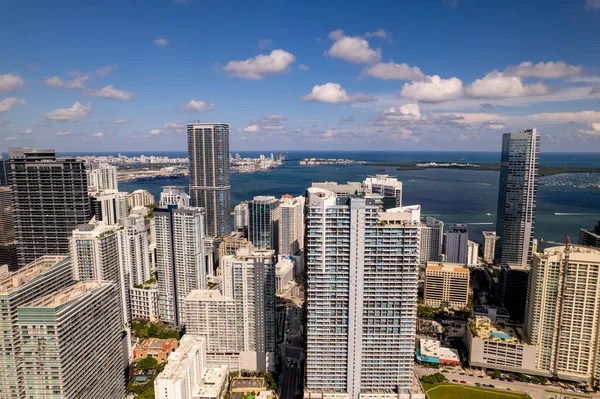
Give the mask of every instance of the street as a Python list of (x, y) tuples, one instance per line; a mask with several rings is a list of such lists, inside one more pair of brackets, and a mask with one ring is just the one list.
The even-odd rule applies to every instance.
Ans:
[(293, 283), (284, 293), (280, 298), (286, 301), (285, 306), (285, 313), (281, 324), (278, 323), (278, 328), (282, 328), (282, 332), (281, 343), (279, 347), (281, 370), (279, 385), (279, 395), (281, 399), (296, 399), (302, 385), (303, 381), (302, 363), (304, 358), (303, 341), (302, 312), (302, 306), (304, 297), (297, 284)]
[[(447, 371), (441, 369), (437, 370), (415, 365), (415, 372), (419, 378), (423, 376), (440, 372), (445, 375), (446, 379), (450, 382), (453, 380), (462, 381), (466, 381), (468, 386), (477, 383), (493, 384), (497, 390), (508, 390), (525, 393), (529, 395), (534, 399), (552, 399), (560, 397), (560, 394), (554, 392), (560, 392), (560, 387), (549, 385), (544, 386), (540, 385), (536, 385), (515, 381), (511, 382), (492, 379), (480, 371), (467, 370)], [(570, 392), (565, 391), (561, 394), (563, 399), (571, 398), (569, 399), (594, 398), (599, 395), (591, 395), (577, 392), (570, 395)], [(484, 376), (484, 378), (480, 378), (477, 376)]]

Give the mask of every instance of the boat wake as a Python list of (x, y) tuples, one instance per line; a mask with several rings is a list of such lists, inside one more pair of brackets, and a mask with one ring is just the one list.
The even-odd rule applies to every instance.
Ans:
[(600, 214), (598, 213), (567, 213), (555, 212), (554, 214), (557, 216), (595, 216)]

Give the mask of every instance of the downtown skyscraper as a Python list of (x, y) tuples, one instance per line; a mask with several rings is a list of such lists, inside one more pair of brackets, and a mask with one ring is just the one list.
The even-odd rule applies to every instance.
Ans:
[(420, 206), (394, 208), (382, 213), (375, 198), (339, 195), (324, 188), (308, 188), (305, 250), (307, 254), (307, 350), (305, 395), (335, 393), (337, 398), (358, 399), (361, 394), (376, 393), (396, 394), (405, 393), (413, 386), (413, 357), (417, 302), (417, 284), (419, 257), (419, 240)]
[(210, 237), (225, 237), (231, 232), (230, 201), (229, 152), (229, 125), (222, 123), (194, 123), (187, 126), (188, 137), (189, 169), (189, 184), (190, 204), (194, 207), (201, 207), (205, 209), (206, 215), (206, 235)]
[(536, 180), (538, 174), (540, 138), (535, 128), (512, 133), (505, 133), (502, 138), (502, 147), (496, 230), (496, 234), (498, 238), (495, 255), (497, 265), (502, 265), (514, 264), (526, 267), (531, 260), (534, 236), (537, 190)]

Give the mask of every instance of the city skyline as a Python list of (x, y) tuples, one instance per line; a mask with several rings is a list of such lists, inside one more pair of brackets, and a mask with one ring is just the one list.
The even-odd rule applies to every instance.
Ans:
[[(10, 22), (0, 27), (1, 37), (12, 37), (11, 42), (0, 43), (0, 50), (11, 55), (0, 60), (0, 143), (5, 147), (51, 147), (61, 151), (103, 150), (186, 150), (185, 124), (198, 121), (228, 121), (231, 125), (231, 148), (251, 150), (361, 149), (444, 150), (496, 150), (502, 133), (535, 126), (540, 130), (544, 151), (596, 151), (600, 149), (600, 56), (588, 46), (600, 32), (600, 6), (595, 0), (579, 0), (557, 4), (538, 1), (481, 5), (469, 0), (430, 0), (425, 7), (415, 1), (396, 4), (357, 5), (343, 10), (331, 4), (294, 5), (265, 2), (248, 7), (245, 3), (157, 0), (143, 6), (110, 1), (95, 6), (94, 12), (70, 0), (49, 8), (31, 8), (13, 1), (4, 8)], [(99, 21), (114, 20), (110, 30), (98, 31)], [(202, 14), (207, 22), (199, 27), (193, 20)], [(33, 27), (25, 31), (24, 14)], [(569, 46), (555, 45), (569, 36)], [(510, 21), (514, 29), (497, 29)]]

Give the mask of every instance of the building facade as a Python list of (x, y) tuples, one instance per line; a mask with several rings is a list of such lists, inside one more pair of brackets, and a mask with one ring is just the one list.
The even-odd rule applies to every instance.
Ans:
[(467, 260), (466, 264), (469, 266), (478, 266), (479, 264), (479, 244), (473, 241), (469, 240), (468, 239), (467, 252)]
[(118, 191), (117, 171), (117, 167), (106, 163), (90, 163), (87, 168), (88, 184), (88, 189), (91, 191), (98, 191), (111, 190)]
[(466, 224), (451, 224), (446, 234), (446, 261), (450, 263), (459, 263), (465, 265), (467, 264), (468, 256), (468, 229)]
[(427, 306), (436, 307), (442, 306), (457, 309), (464, 309), (468, 304), (470, 271), (461, 264), (457, 264), (438, 262), (428, 262), (425, 270), (424, 301)]
[(140, 206), (147, 206), (151, 205), (155, 203), (155, 199), (153, 195), (149, 192), (147, 190), (139, 189), (128, 195), (128, 199), (127, 200), (129, 209)]
[(341, 196), (326, 189), (312, 187), (307, 190), (306, 244), (308, 281), (307, 304), (307, 351), (305, 397), (335, 392), (337, 397), (355, 399), (370, 393), (398, 393), (412, 387), (419, 253), (419, 232), (420, 214), (418, 206), (394, 209), (381, 213), (376, 199)]
[(370, 195), (379, 195), (384, 197), (384, 209), (394, 208), (402, 206), (402, 183), (395, 178), (387, 175), (377, 175), (375, 176), (367, 177), (363, 183), (365, 194)]
[(231, 232), (230, 210), (229, 145), (229, 125), (214, 123), (195, 123), (187, 125), (188, 139), (188, 151), (190, 164), (189, 183), (190, 202), (192, 206), (204, 208), (206, 213), (206, 235), (212, 237), (225, 237)]
[(537, 193), (537, 180), (539, 164), (539, 156), (540, 138), (535, 128), (517, 132), (503, 134), (496, 229), (497, 240), (495, 255), (497, 265), (514, 264), (527, 265), (531, 260), (532, 249), (534, 237)]
[(234, 228), (237, 230), (244, 230), (248, 228), (249, 219), (248, 210), (248, 203), (245, 201), (235, 206), (234, 211)]
[(295, 255), (299, 251), (304, 249), (304, 210), (305, 198), (300, 196), (295, 198), (290, 195), (285, 195), (280, 199), (279, 210), (278, 235), (278, 247), (279, 255)]
[(589, 246), (593, 247), (600, 248), (600, 219), (597, 225), (593, 229), (589, 230), (583, 229), (580, 230), (579, 239), (579, 244), (585, 246)]
[(162, 191), (160, 195), (160, 201), (159, 203), (160, 207), (165, 208), (169, 205), (176, 205), (179, 207), (190, 207), (190, 197), (185, 191), (185, 186), (164, 186)]
[(482, 233), (484, 237), (483, 252), (483, 257), (485, 261), (490, 262), (494, 262), (495, 256), (495, 249), (497, 237), (495, 231), (483, 231)]
[(119, 192), (112, 190), (106, 190), (104, 191), (99, 191), (91, 195), (91, 201), (92, 211), (97, 221), (102, 221), (108, 225), (118, 224), (121, 219), (127, 216), (129, 212), (128, 205), (128, 192)]
[(432, 217), (425, 218), (425, 223), (421, 223), (420, 228), (420, 262), (425, 263), (429, 261), (440, 261), (442, 256), (444, 229), (444, 224), (443, 222)]
[(86, 171), (83, 162), (73, 158), (56, 158), (54, 150), (18, 148), (9, 149), (11, 185), (13, 191), (16, 238), (19, 265), (24, 265), (44, 255), (64, 254), (69, 252), (69, 237), (72, 230), (81, 224), (88, 223), (92, 216), (88, 192)]
[(159, 290), (159, 314), (161, 321), (177, 325), (185, 324), (185, 314), (184, 301), (186, 297), (192, 290), (205, 289), (206, 285), (205, 232), (204, 228), (205, 218), (204, 208), (178, 208), (173, 204), (167, 208), (160, 208), (154, 211), (156, 231), (156, 262)]
[(0, 265), (8, 265), (8, 271), (15, 271), (18, 267), (16, 239), (14, 214), (13, 195), (11, 187), (0, 186)]
[(248, 239), (256, 249), (272, 249), (277, 250), (278, 242), (278, 232), (280, 213), (279, 204), (279, 200), (272, 196), (256, 196), (253, 200), (248, 202), (249, 221), (248, 228)]

